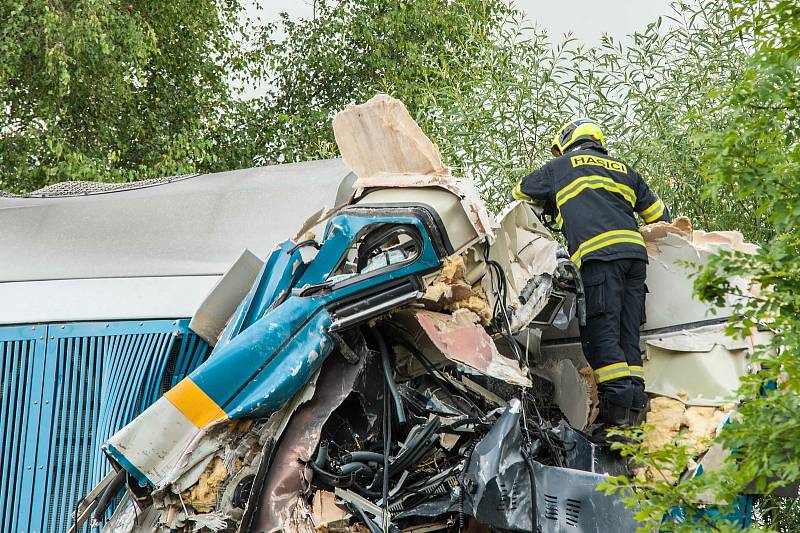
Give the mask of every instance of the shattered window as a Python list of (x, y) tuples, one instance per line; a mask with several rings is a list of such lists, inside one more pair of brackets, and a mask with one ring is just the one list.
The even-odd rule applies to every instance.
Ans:
[(382, 224), (368, 227), (366, 231), (350, 245), (339, 265), (329, 277), (330, 281), (337, 282), (361, 274), (367, 274), (383, 269), (410, 262), (417, 258), (420, 252), (421, 240), (417, 229), (409, 225)]

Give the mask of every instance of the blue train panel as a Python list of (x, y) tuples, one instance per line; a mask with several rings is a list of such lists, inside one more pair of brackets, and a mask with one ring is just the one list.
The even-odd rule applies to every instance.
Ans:
[(0, 530), (7, 533), (63, 533), (70, 528), (72, 511), (81, 497), (106, 475), (111, 467), (100, 451), (101, 444), (207, 359), (210, 347), (188, 328), (188, 320), (149, 320), (0, 327), (0, 437)]

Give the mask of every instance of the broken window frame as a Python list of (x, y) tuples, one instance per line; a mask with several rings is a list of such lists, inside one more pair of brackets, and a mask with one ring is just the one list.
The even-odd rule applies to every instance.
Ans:
[[(335, 290), (378, 275), (382, 275), (414, 263), (421, 257), (424, 246), (423, 238), (418, 227), (412, 224), (403, 224), (395, 225), (384, 223), (375, 223), (362, 228), (344, 251), (335, 266), (327, 276), (325, 281), (330, 281), (335, 277), (343, 275), (338, 272), (346, 265), (351, 251), (355, 249), (356, 271), (343, 278), (333, 281), (331, 288)], [(368, 267), (370, 257), (362, 257), (362, 251), (363, 247), (369, 247), (368, 252), (374, 251), (388, 240), (400, 236), (408, 236), (415, 247), (413, 255), (403, 260), (365, 271), (363, 269)], [(379, 233), (374, 242), (368, 241), (372, 233)]]

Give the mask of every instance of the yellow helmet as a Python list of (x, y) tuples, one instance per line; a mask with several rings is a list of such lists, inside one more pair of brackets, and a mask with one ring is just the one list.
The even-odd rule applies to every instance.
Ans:
[(558, 131), (554, 137), (551, 148), (551, 153), (556, 157), (565, 153), (569, 148), (586, 141), (598, 142), (601, 146), (605, 146), (603, 133), (599, 124), (592, 120), (587, 118), (580, 118), (571, 121), (563, 125)]

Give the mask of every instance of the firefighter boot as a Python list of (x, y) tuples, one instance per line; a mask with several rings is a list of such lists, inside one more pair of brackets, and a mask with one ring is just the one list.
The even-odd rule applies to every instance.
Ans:
[(645, 384), (643, 380), (638, 378), (634, 378), (632, 379), (634, 390), (633, 399), (629, 418), (626, 425), (633, 426), (639, 426), (645, 421), (647, 412), (649, 409), (649, 399), (645, 391)]
[(600, 400), (598, 422), (606, 426), (628, 426), (631, 418), (631, 408), (622, 406), (601, 396)]

